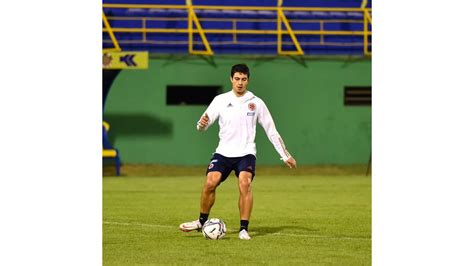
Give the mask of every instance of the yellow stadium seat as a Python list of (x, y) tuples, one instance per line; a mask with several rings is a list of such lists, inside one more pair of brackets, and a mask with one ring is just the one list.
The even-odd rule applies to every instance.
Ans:
[(110, 126), (107, 122), (103, 121), (103, 149), (102, 154), (103, 158), (109, 159), (113, 159), (115, 160), (116, 174), (118, 176), (120, 176), (120, 170), (121, 162), (119, 152), (116, 148), (112, 147), (109, 141), (108, 142), (107, 132), (109, 131), (110, 127)]

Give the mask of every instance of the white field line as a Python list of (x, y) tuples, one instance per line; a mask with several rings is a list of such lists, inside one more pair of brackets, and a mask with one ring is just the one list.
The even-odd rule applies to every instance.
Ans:
[[(371, 238), (351, 237), (335, 237), (325, 236), (310, 234), (299, 234), (283, 233), (277, 232), (275, 233), (266, 234), (266, 235), (275, 236), (286, 236), (293, 237), (316, 238), (326, 239), (337, 240), (348, 240), (367, 241), (371, 241)], [(129, 226), (153, 227), (164, 228), (174, 228), (178, 229), (178, 226), (161, 225), (157, 224), (150, 224), (134, 223), (112, 222), (107, 221), (103, 221), (104, 224), (112, 225)], [(232, 233), (236, 233), (238, 231), (234, 230), (229, 230), (228, 232)]]
[(133, 226), (153, 227), (166, 228), (176, 228), (173, 226), (164, 225), (150, 224), (134, 223), (130, 223), (116, 222), (103, 221), (104, 224), (113, 225)]

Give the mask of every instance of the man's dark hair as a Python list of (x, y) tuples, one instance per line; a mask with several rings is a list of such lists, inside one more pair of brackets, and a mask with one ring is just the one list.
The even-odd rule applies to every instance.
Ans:
[(247, 75), (248, 79), (250, 76), (250, 71), (247, 65), (245, 64), (237, 64), (233, 66), (232, 65), (231, 74), (231, 78), (233, 78), (233, 75), (237, 72), (239, 72)]

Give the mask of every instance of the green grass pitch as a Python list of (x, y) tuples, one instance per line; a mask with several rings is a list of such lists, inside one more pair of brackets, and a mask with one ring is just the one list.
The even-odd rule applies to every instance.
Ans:
[(177, 228), (180, 223), (197, 219), (199, 214), (199, 205), (200, 193), (205, 177), (194, 176), (128, 177), (104, 177), (103, 184), (103, 265), (155, 265), (172, 264), (179, 265), (212, 264), (237, 265), (241, 264), (296, 265), (371, 265), (371, 178), (364, 176), (321, 176), (317, 175), (283, 176), (257, 175), (252, 185), (254, 196), (254, 205), (249, 227), (251, 241), (245, 241), (238, 238), (239, 221), (237, 180), (233, 174), (217, 188), (216, 201), (210, 215), (225, 220), (228, 232), (224, 239), (216, 241), (206, 240), (200, 232), (183, 233)]

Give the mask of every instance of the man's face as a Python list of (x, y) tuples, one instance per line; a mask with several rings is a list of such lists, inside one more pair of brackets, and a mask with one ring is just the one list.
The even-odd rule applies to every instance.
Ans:
[(247, 74), (244, 74), (240, 72), (236, 72), (236, 74), (235, 72), (232, 78), (231, 76), (232, 90), (238, 95), (243, 95), (245, 92), (247, 88), (249, 80), (248, 82), (248, 79)]

